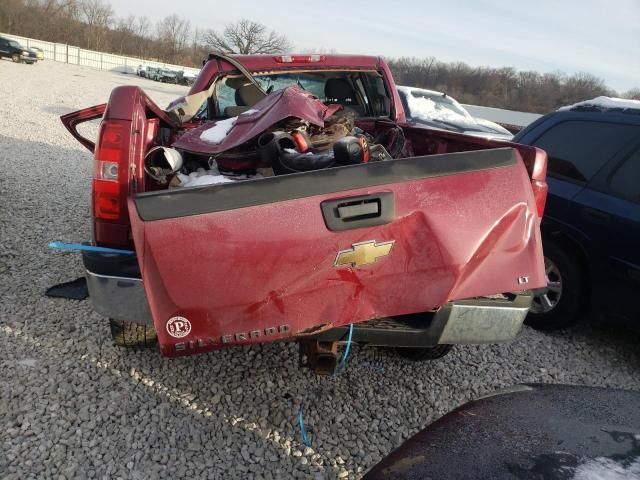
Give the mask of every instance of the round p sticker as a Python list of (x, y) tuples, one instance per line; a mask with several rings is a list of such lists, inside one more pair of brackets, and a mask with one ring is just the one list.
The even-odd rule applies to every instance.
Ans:
[(175, 316), (168, 321), (166, 325), (167, 332), (174, 338), (181, 338), (187, 336), (191, 331), (191, 324), (189, 320), (184, 317), (179, 316)]

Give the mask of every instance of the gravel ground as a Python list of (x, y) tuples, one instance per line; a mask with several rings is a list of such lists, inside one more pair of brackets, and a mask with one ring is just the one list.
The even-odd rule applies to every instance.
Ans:
[[(163, 106), (186, 89), (127, 76), (49, 62), (29, 66), (0, 61), (0, 266), (0, 442), (0, 477), (5, 478), (206, 478), (356, 478), (417, 430), (459, 404), (488, 392), (522, 382), (558, 382), (640, 389), (639, 336), (620, 331), (600, 331), (584, 326), (548, 336), (526, 328), (517, 340), (507, 345), (462, 347), (436, 363), (411, 364), (380, 350), (354, 347), (344, 371), (336, 378), (321, 378), (297, 368), (297, 346), (278, 344), (228, 350), (185, 359), (165, 360), (154, 351), (130, 352), (112, 347), (106, 320), (92, 312), (89, 303), (46, 298), (43, 293), (47, 286), (82, 275), (78, 254), (51, 252), (45, 245), (50, 240), (79, 241), (90, 239), (89, 194), (92, 156), (69, 136), (57, 118), (61, 114), (105, 101), (114, 85), (139, 83)], [(302, 446), (296, 415), (303, 404), (305, 420), (312, 433), (312, 449)]]

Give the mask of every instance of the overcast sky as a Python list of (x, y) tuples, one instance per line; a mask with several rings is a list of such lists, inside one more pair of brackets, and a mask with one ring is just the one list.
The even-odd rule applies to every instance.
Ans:
[(586, 71), (605, 79), (607, 85), (621, 92), (640, 85), (640, 0), (447, 0), (348, 1), (342, 0), (297, 1), (232, 0), (228, 1), (168, 0), (110, 0), (118, 16), (145, 15), (154, 21), (172, 13), (188, 18), (194, 27), (219, 29), (227, 23), (244, 17), (258, 21), (287, 36), (298, 50), (313, 48), (348, 53), (380, 54), (387, 56), (434, 56), (443, 61), (463, 61), (472, 65), (505, 66), (549, 72), (559, 70), (568, 73)]

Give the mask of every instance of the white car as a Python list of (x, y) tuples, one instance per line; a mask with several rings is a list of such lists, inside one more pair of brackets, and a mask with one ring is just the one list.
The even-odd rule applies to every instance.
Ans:
[(464, 107), (446, 93), (418, 88), (402, 86), (398, 86), (397, 88), (409, 122), (421, 124), (434, 128), (452, 131), (485, 138), (509, 140), (513, 139), (513, 134), (495, 122), (471, 116)]

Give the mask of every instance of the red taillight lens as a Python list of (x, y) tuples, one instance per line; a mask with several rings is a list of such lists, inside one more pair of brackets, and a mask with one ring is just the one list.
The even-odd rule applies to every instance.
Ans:
[(537, 209), (538, 216), (542, 217), (544, 213), (548, 191), (548, 186), (546, 181), (547, 163), (547, 154), (543, 150), (536, 148), (533, 167), (531, 176), (532, 180), (532, 185), (534, 197)]
[(93, 186), (94, 216), (99, 219), (114, 220), (118, 220), (120, 217), (120, 184), (109, 181), (103, 181), (94, 179)]
[(93, 212), (96, 219), (116, 221), (121, 219), (126, 199), (126, 179), (128, 152), (127, 122), (108, 120), (102, 122), (95, 150), (95, 171), (93, 183)]
[(539, 217), (542, 217), (544, 213), (548, 191), (548, 186), (546, 181), (534, 180), (532, 182), (533, 191), (537, 212)]

